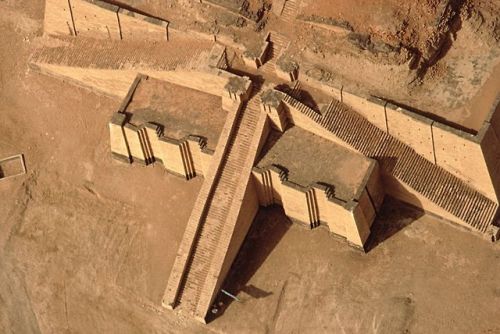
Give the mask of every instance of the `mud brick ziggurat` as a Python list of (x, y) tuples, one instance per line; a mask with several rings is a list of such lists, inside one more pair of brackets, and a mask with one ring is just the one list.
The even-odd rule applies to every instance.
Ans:
[[(387, 194), (465, 228), (492, 241), (499, 238), (497, 214), (500, 182), (500, 114), (498, 98), (488, 111), (481, 128), (474, 134), (435, 121), (378, 97), (356, 95), (343, 87), (326, 86), (312, 80), (299, 81), (300, 64), (280, 62), (290, 45), (288, 37), (276, 31), (268, 31), (257, 49), (249, 50), (212, 35), (175, 28), (174, 24), (130, 8), (99, 1), (69, 0), (46, 0), (44, 33), (55, 41), (32, 55), (31, 69), (123, 100), (109, 124), (111, 152), (116, 159), (125, 163), (162, 164), (166, 170), (187, 179), (202, 175), (203, 184), (188, 222), (163, 298), (164, 307), (183, 310), (201, 321), (205, 320), (260, 206), (280, 205), (292, 220), (311, 228), (324, 226), (353, 246), (364, 250), (372, 225)], [(304, 97), (312, 86), (330, 95), (330, 102), (314, 107)], [(285, 22), (293, 18), (296, 1), (286, 1), (278, 13)]]

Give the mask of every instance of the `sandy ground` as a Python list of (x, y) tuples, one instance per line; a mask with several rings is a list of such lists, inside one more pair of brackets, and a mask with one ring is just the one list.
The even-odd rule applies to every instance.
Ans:
[(202, 178), (187, 181), (168, 174), (159, 166), (123, 165), (110, 158), (107, 122), (121, 101), (98, 96), (60, 81), (27, 71), (27, 58), (37, 44), (36, 36), (40, 31), (42, 10), (37, 1), (0, 1), (0, 158), (19, 153), (25, 153), (28, 175), (0, 182), (0, 333), (451, 333), (500, 333), (498, 309), (500, 302), (500, 244), (491, 244), (468, 233), (390, 201), (386, 202), (376, 226), (371, 251), (364, 255), (335, 238), (324, 229), (307, 230), (289, 223), (278, 208), (261, 210), (225, 287), (240, 298), (218, 313), (219, 317), (206, 326), (160, 308), (160, 301), (179, 242)]

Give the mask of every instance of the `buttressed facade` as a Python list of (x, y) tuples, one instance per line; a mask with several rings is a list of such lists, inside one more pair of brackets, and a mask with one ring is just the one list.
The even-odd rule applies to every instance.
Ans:
[[(115, 2), (75, 0), (46, 0), (44, 32), (56, 41), (34, 54), (31, 60), (32, 69), (120, 99), (123, 103), (109, 121), (111, 155), (120, 162), (145, 165), (161, 164), (167, 171), (186, 179), (202, 177), (203, 183), (188, 222), (164, 293), (163, 304), (167, 308), (184, 310), (201, 321), (205, 321), (260, 206), (280, 205), (290, 219), (311, 229), (322, 226), (347, 241), (348, 245), (364, 250), (374, 221), (387, 194), (495, 242), (499, 237), (497, 215), (500, 190), (500, 96), (493, 100), (478, 131), (470, 132), (412, 111), (380, 96), (363, 95), (341, 85), (319, 80), (301, 71), (301, 63), (290, 55), (290, 37), (273, 30), (265, 31), (251, 47), (217, 34), (184, 29), (180, 25)], [(285, 1), (272, 12), (288, 23), (297, 13), (297, 1)]]

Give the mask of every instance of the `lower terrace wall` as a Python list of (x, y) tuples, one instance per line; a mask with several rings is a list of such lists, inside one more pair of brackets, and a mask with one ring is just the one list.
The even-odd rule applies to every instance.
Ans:
[(490, 122), (484, 127), (484, 131), (480, 132), (483, 134), (483, 139), (481, 142), (481, 147), (492, 179), (494, 188), (498, 198), (500, 198), (500, 94), (496, 97), (495, 107), (490, 112)]
[(140, 126), (135, 126), (126, 122), (126, 115), (121, 113), (116, 113), (113, 117), (109, 125), (110, 129), (110, 135), (111, 151), (114, 157), (122, 161), (129, 162), (136, 162), (147, 165), (155, 161), (161, 162), (168, 171), (174, 174), (182, 176), (189, 179), (197, 175), (205, 175), (210, 164), (213, 151), (206, 149), (205, 144), (201, 138), (196, 136), (190, 136), (180, 139), (174, 139), (162, 136), (160, 128), (156, 125), (150, 123)]
[[(491, 199), (498, 202), (494, 186), (495, 178), (495, 174), (491, 173), (490, 169), (495, 169), (495, 166), (488, 166), (486, 162), (490, 161), (490, 156), (485, 156), (485, 154), (498, 156), (500, 147), (497, 142), (493, 144), (497, 146), (490, 147), (491, 151), (485, 150), (482, 143), (485, 138), (494, 139), (488, 136), (484, 138), (471, 135), (439, 123), (434, 123), (432, 127), (436, 160), (437, 164), (468, 183), (472, 187), (478, 190)], [(488, 126), (484, 133), (491, 133)], [(496, 180), (498, 185), (498, 178)]]
[[(382, 99), (369, 96), (360, 96), (348, 91), (342, 87), (338, 88), (321, 82), (308, 76), (305, 81), (312, 86), (321, 90), (346, 104), (379, 128), (405, 143), (426, 159), (446, 169), (492, 200), (498, 203), (500, 196), (500, 172), (499, 168), (500, 145), (490, 145), (500, 141), (500, 95), (495, 101), (490, 112), (478, 134), (474, 135), (430, 119), (390, 103)], [(494, 128), (496, 140), (488, 129), (490, 125)]]
[(363, 97), (355, 95), (341, 89), (333, 97), (343, 102), (351, 107), (383, 131), (387, 132), (387, 126), (388, 128), (387, 120), (385, 114), (385, 101), (380, 100), (376, 99), (370, 100), (369, 97)]
[(330, 231), (345, 238), (355, 246), (362, 248), (369, 236), (371, 226), (382, 204), (384, 197), (384, 192), (381, 181), (378, 164), (374, 160), (370, 169), (357, 193), (356, 198), (347, 202), (334, 197), (332, 186), (316, 183), (309, 186), (304, 186), (296, 184), (287, 180), (286, 172), (278, 166), (272, 166), (265, 168), (255, 167), (253, 171), (257, 193), (260, 205), (267, 206), (274, 204), (280, 204), (288, 217), (303, 223), (312, 228), (322, 224), (327, 225)]
[[(411, 147), (422, 156), (433, 163), (439, 165), (466, 182), (472, 187), (479, 191), (489, 198), (497, 202), (500, 197), (500, 175), (497, 158), (500, 154), (500, 145), (498, 145), (498, 136), (494, 137), (492, 132), (487, 129), (491, 126), (488, 118), (477, 135), (470, 134), (427, 118), (395, 105), (373, 97), (360, 97), (341, 89), (341, 100), (378, 127)], [(498, 98), (494, 105), (495, 110), (490, 113), (491, 118), (498, 117), (497, 106), (499, 102)]]
[[(121, 40), (121, 30), (117, 14), (118, 10), (118, 6), (111, 5), (106, 3), (101, 3), (101, 7), (93, 3), (82, 0), (71, 0), (64, 2), (71, 4), (71, 10), (73, 18), (74, 26), (77, 36), (83, 36), (104, 39), (112, 39)], [(47, 0), (49, 3), (55, 0)]]
[(168, 22), (154, 17), (127, 10), (103, 1), (95, 0), (46, 0), (44, 28), (45, 33), (52, 35), (59, 35), (84, 36), (102, 39), (111, 39), (168, 40)]
[(225, 87), (229, 78), (235, 76), (227, 72), (218, 70), (214, 70), (210, 72), (182, 70), (174, 71), (160, 71), (144, 69), (130, 70), (121, 69), (115, 70), (84, 68), (63, 66), (44, 63), (38, 64), (31, 64), (32, 68), (40, 73), (56, 77), (70, 81), (75, 84), (112, 97), (124, 98), (126, 95), (131, 84), (139, 72), (153, 78), (166, 81), (171, 83), (203, 92), (219, 96), (225, 92)]
[(45, 8), (44, 27), (44, 33), (51, 35), (66, 35), (75, 36), (76, 34), (74, 27), (73, 16), (72, 18), (71, 8), (68, 4), (68, 0), (46, 0)]
[(131, 84), (139, 72), (136, 70), (115, 70), (99, 69), (72, 67), (49, 64), (43, 63), (45, 64), (31, 64), (32, 69), (46, 75), (52, 76), (70, 82), (75, 85), (89, 89), (97, 93), (104, 94), (111, 97), (117, 98), (123, 98), (126, 96)]
[(121, 8), (118, 11), (118, 17), (121, 30), (121, 38), (125, 40), (130, 39), (155, 40), (168, 40), (169, 36), (168, 26), (168, 22), (146, 16)]
[(414, 149), (417, 153), (433, 163), (436, 163), (434, 152), (434, 148), (432, 128), (433, 121), (429, 119), (413, 113), (394, 105), (390, 103), (385, 103), (385, 113), (387, 125), (387, 130), (386, 132), (405, 143)]

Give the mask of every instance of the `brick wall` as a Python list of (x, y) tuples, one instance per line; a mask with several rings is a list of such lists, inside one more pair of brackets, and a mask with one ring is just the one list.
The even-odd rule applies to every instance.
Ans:
[[(256, 191), (260, 205), (267, 206), (273, 204), (280, 204), (288, 217), (301, 222), (308, 226), (314, 227), (320, 223), (328, 226), (331, 232), (344, 237), (351, 243), (362, 248), (370, 233), (370, 228), (376, 216), (376, 212), (382, 203), (384, 194), (380, 180), (378, 164), (374, 161), (369, 173), (362, 183), (358, 192), (359, 197), (347, 202), (337, 199), (330, 194), (328, 187), (317, 184), (307, 187), (289, 182), (284, 171), (274, 165), (267, 168), (254, 168), (253, 173), (256, 187)], [(371, 199), (366, 189), (369, 186), (376, 199)]]
[(167, 41), (168, 35), (168, 23), (165, 21), (149, 18), (146, 16), (120, 8), (118, 11), (119, 22), (121, 27), (121, 32), (123, 40), (132, 39), (163, 40)]
[(102, 39), (136, 39), (143, 40), (145, 39), (166, 41), (169, 35), (168, 26), (168, 22), (154, 17), (127, 10), (103, 1), (95, 0), (46, 0), (44, 30), (47, 34), (56, 35), (71, 35), (84, 36)]
[(80, 0), (70, 0), (77, 37), (78, 36), (83, 36), (102, 39), (121, 39), (120, 29), (117, 16), (118, 6), (109, 5), (106, 9), (89, 2)]
[(126, 95), (131, 84), (137, 75), (137, 71), (133, 70), (112, 70), (71, 67), (49, 64), (44, 63), (42, 64), (37, 64), (38, 69), (41, 73), (62, 79), (70, 82), (78, 86), (87, 88), (97, 93), (100, 93), (112, 97), (124, 98)]
[(342, 89), (341, 94), (341, 101), (350, 106), (355, 110), (366, 118), (372, 123), (382, 130), (387, 132), (387, 124), (386, 120), (384, 106), (385, 108), (385, 102), (381, 100), (373, 98), (365, 97), (361, 97), (354, 94), (348, 92), (344, 89)]
[(123, 161), (130, 162), (130, 153), (124, 131), (123, 127), (125, 123), (125, 115), (120, 113), (114, 113), (112, 119), (109, 124), (110, 136), (110, 142), (111, 152), (119, 159)]
[(45, 8), (44, 27), (44, 33), (51, 35), (68, 35), (75, 36), (73, 21), (70, 8), (67, 0), (46, 0)]
[(123, 161), (136, 162), (148, 164), (154, 161), (162, 163), (166, 170), (172, 173), (189, 179), (197, 175), (205, 175), (208, 169), (212, 158), (213, 152), (202, 147), (202, 143), (192, 135), (182, 139), (175, 139), (169, 138), (159, 135), (158, 126), (148, 123), (138, 127), (124, 121), (125, 114), (115, 113), (109, 125), (110, 129), (110, 135), (111, 149), (113, 156)]
[[(375, 125), (411, 147), (419, 154), (428, 160), (442, 167), (468, 183), (472, 187), (479, 191), (494, 201), (498, 201), (500, 176), (500, 169), (498, 161), (500, 150), (498, 143), (500, 130), (500, 112), (498, 107), (500, 98), (496, 100), (489, 115), (482, 128), (476, 136), (432, 120), (390, 103), (385, 103), (381, 100), (376, 98), (363, 98), (342, 90), (342, 101), (348, 105)], [(491, 122), (493, 131), (489, 130)], [(382, 124), (386, 123), (385, 130)]]
[(432, 127), (434, 140), (435, 153), (437, 165), (442, 167), (468, 183), (474, 188), (478, 190), (491, 199), (496, 200), (496, 196), (494, 190), (492, 180), (483, 152), (481, 145), (474, 136), (438, 123), (434, 123)]
[(128, 144), (130, 155), (132, 161), (144, 164), (146, 163), (146, 157), (142, 147), (140, 138), (139, 137), (138, 128), (130, 124), (126, 123), (123, 127), (126, 140)]
[[(70, 79), (73, 83), (110, 96), (123, 98), (127, 93), (130, 86), (139, 71), (144, 74), (151, 77), (185, 87), (218, 96), (224, 95), (224, 87), (230, 77), (235, 75), (227, 73), (222, 74), (218, 72), (206, 71), (208, 72), (188, 70), (168, 71), (159, 71), (147, 69), (139, 70), (115, 70), (84, 68), (63, 66), (45, 63), (41, 63), (36, 66), (41, 73), (61, 78), (66, 80)], [(233, 103), (229, 99), (228, 103), (223, 105), (227, 109)]]
[(435, 164), (431, 124), (432, 125), (433, 121), (429, 119), (410, 112), (404, 109), (398, 107), (388, 102), (385, 107), (387, 119), (387, 129), (389, 134), (405, 143), (414, 149), (419, 154)]

